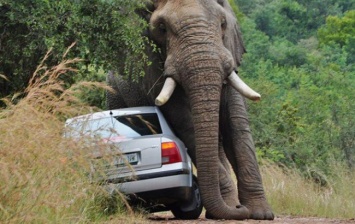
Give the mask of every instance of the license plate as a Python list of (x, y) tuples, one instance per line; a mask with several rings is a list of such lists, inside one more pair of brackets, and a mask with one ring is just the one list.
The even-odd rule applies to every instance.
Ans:
[(121, 156), (116, 158), (114, 164), (114, 165), (119, 166), (127, 164), (127, 163), (132, 164), (136, 164), (138, 161), (138, 153), (128, 153), (130, 154), (125, 154)]

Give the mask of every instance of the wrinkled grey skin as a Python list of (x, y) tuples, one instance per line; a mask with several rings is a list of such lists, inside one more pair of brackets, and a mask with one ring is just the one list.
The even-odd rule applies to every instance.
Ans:
[[(150, 13), (141, 13), (151, 23), (147, 35), (161, 48), (163, 53), (153, 53), (148, 45), (147, 52), (153, 64), (145, 69), (146, 74), (139, 83), (134, 83), (112, 73), (107, 74), (108, 83), (116, 90), (116, 94), (108, 92), (107, 99), (109, 109), (147, 105), (154, 105), (154, 101), (161, 89), (166, 77), (172, 77), (178, 84), (169, 101), (160, 108), (178, 136), (188, 147), (190, 155), (197, 167), (202, 199), (207, 212), (208, 217), (218, 219), (273, 219), (274, 216), (266, 200), (255, 154), (255, 149), (250, 130), (244, 98), (231, 87), (224, 82), (228, 75), (239, 66), (244, 49), (236, 19), (227, 0), (157, 0), (148, 6)], [(232, 180), (227, 157), (237, 177), (237, 189)]]

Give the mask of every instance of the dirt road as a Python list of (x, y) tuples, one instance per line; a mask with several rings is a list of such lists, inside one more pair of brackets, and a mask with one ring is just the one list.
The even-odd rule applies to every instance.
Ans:
[(346, 224), (355, 223), (355, 219), (346, 220), (336, 219), (317, 218), (311, 217), (300, 217), (282, 216), (278, 216), (272, 221), (266, 221), (248, 220), (242, 221), (220, 220), (213, 220), (205, 219), (203, 213), (198, 220), (176, 220), (171, 213), (167, 212), (165, 213), (155, 213), (150, 215), (146, 223), (157, 224), (198, 224), (222, 224), (220, 223), (227, 224), (237, 223), (240, 224)]

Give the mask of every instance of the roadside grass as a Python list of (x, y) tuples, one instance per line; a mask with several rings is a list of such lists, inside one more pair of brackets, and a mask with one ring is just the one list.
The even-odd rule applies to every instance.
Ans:
[(328, 179), (328, 186), (322, 186), (302, 176), (298, 171), (289, 169), (272, 164), (263, 161), (261, 168), (262, 175), (267, 198), (276, 215), (286, 215), (314, 217), (349, 219), (355, 218), (355, 174), (349, 169), (338, 164), (330, 164), (332, 167), (334, 172)]
[(110, 215), (114, 214), (116, 219), (122, 217), (126, 223), (133, 223), (142, 218), (141, 214), (136, 214), (125, 206), (125, 200), (123, 196), (111, 197), (98, 186), (90, 183), (88, 176), (89, 165), (87, 157), (88, 153), (80, 147), (82, 142), (63, 139), (64, 123), (65, 119), (74, 116), (92, 112), (96, 109), (83, 104), (77, 97), (83, 87), (88, 88), (106, 88), (103, 83), (85, 82), (66, 88), (61, 79), (62, 74), (68, 75), (76, 72), (73, 66), (79, 59), (64, 60), (55, 67), (48, 68), (43, 64), (49, 54), (47, 54), (35, 73), (24, 93), (19, 94), (22, 98), (15, 96), (11, 98), (1, 99), (7, 104), (6, 108), (0, 110), (0, 223), (86, 223), (110, 220)]

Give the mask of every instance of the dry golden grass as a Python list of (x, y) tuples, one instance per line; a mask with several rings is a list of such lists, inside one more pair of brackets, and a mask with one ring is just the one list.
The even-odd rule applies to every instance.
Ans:
[(8, 105), (0, 111), (0, 223), (83, 223), (108, 219), (110, 213), (116, 212), (116, 216), (123, 215), (128, 216), (123, 212), (124, 204), (122, 198), (111, 198), (99, 187), (90, 183), (87, 174), (88, 167), (87, 152), (80, 150), (80, 141), (63, 140), (64, 119), (70, 117), (91, 112), (95, 109), (85, 105), (76, 97), (82, 87), (99, 88), (106, 88), (104, 84), (91, 82), (81, 83), (66, 89), (64, 83), (60, 79), (61, 75), (76, 72), (71, 66), (80, 59), (65, 60), (53, 68), (45, 68), (44, 62), (48, 56), (47, 54), (43, 61), (37, 69), (24, 93), (18, 94), (24, 97), (15, 104), (12, 103), (16, 96), (2, 100)]
[(338, 165), (333, 166), (334, 174), (329, 179), (329, 186), (325, 187), (321, 187), (317, 184), (301, 176), (297, 171), (279, 167), (274, 164), (266, 164), (261, 167), (264, 184), (266, 191), (267, 197), (273, 209), (276, 214), (319, 217), (336, 218), (355, 218), (355, 174), (345, 168)]

